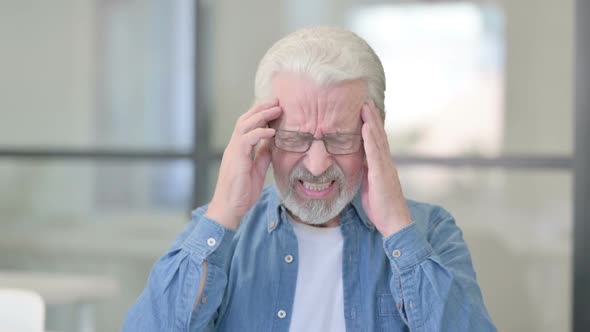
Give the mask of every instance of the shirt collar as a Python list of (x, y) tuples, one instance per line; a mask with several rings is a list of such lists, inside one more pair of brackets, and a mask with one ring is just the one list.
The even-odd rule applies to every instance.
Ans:
[(286, 210), (281, 203), (279, 196), (274, 185), (270, 185), (266, 190), (268, 190), (267, 220), (267, 228), (269, 233), (273, 231), (281, 223), (285, 216)]
[(364, 209), (363, 208), (362, 204), (361, 189), (359, 189), (356, 194), (352, 201), (352, 205), (356, 211), (356, 212), (358, 216), (361, 220), (364, 226), (366, 226), (369, 230), (373, 231), (377, 229), (375, 227), (374, 225), (366, 214)]
[[(286, 221), (286, 209), (283, 205), (278, 194), (275, 186), (271, 185), (267, 189), (269, 192), (267, 210), (267, 228), (269, 233), (271, 232), (279, 226), (279, 224)], [(375, 227), (366, 214), (362, 207), (361, 192), (359, 189), (355, 195), (351, 203), (346, 206), (340, 214), (340, 223), (343, 225), (359, 218), (362, 224), (370, 230), (374, 231)]]

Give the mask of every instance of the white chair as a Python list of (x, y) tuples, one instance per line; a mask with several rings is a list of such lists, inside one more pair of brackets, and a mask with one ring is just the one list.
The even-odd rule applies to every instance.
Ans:
[(45, 305), (41, 296), (37, 293), (31, 290), (8, 288), (0, 288), (0, 332), (43, 332), (45, 320)]

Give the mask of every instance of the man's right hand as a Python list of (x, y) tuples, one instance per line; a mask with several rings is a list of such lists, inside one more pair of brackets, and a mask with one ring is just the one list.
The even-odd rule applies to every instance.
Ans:
[[(231, 138), (224, 152), (220, 167), (219, 174), (214, 194), (206, 212), (206, 216), (219, 223), (224, 227), (235, 230), (239, 225), (240, 220), (258, 199), (261, 193), (266, 175), (271, 159), (269, 147), (269, 139), (275, 135), (275, 129), (267, 127), (268, 122), (276, 119), (283, 113), (277, 99), (269, 102), (261, 103), (255, 105), (238, 119)], [(254, 158), (253, 157), (255, 147), (260, 142)]]

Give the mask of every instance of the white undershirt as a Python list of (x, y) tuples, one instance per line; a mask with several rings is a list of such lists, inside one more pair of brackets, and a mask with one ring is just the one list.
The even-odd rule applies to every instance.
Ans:
[(342, 262), (343, 240), (340, 227), (333, 227), (323, 228), (306, 225), (290, 219), (298, 241), (298, 269), (293, 311), (290, 326), (290, 332), (314, 332), (345, 331), (342, 271)]

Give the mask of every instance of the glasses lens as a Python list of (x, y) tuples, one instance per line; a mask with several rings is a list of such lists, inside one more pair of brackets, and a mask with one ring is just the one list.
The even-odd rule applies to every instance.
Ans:
[(274, 138), (275, 144), (278, 148), (286, 151), (295, 152), (305, 152), (309, 147), (309, 143), (310, 141), (309, 136), (304, 133), (293, 132), (287, 131), (277, 130)]
[(325, 135), (324, 140), (328, 152), (335, 155), (342, 154), (349, 154), (357, 152), (359, 149), (361, 144), (362, 138), (360, 135), (340, 134), (335, 134), (331, 135)]
[[(291, 152), (306, 152), (310, 148), (312, 141), (316, 139), (309, 133), (296, 132), (292, 131), (276, 130), (274, 141), (276, 147), (283, 150)], [(358, 152), (362, 143), (362, 139), (361, 135), (351, 134), (326, 134), (323, 139), (327, 152), (334, 155), (350, 154)]]

